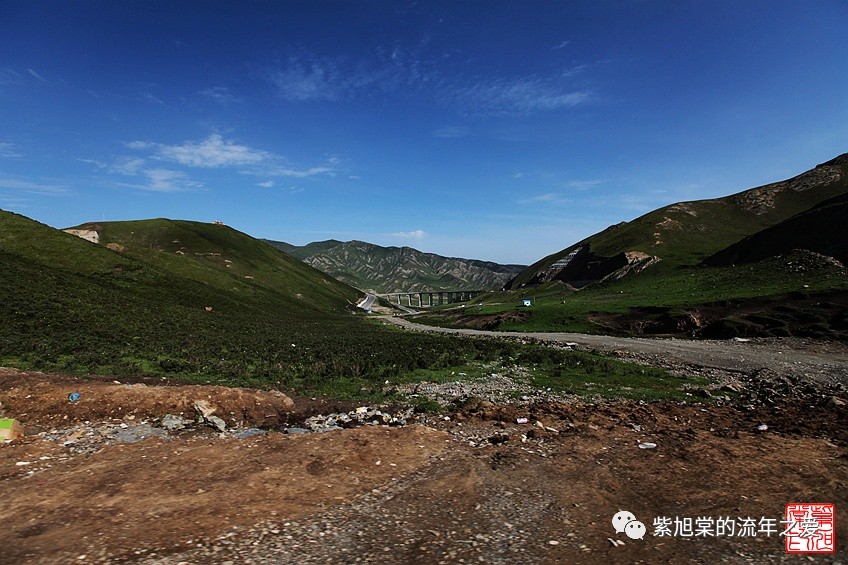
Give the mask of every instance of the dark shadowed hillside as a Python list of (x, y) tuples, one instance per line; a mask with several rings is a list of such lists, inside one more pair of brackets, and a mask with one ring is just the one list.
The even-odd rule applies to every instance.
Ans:
[(704, 263), (708, 265), (725, 265), (747, 263), (789, 253), (795, 249), (804, 249), (835, 258), (844, 264), (848, 261), (848, 194), (843, 194), (820, 203), (812, 208), (776, 225), (751, 235), (708, 258)]

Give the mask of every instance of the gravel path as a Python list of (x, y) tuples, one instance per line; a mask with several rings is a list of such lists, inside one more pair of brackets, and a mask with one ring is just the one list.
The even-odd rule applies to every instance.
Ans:
[(418, 324), (402, 318), (384, 316), (385, 321), (411, 330), (473, 336), (520, 339), (555, 344), (574, 344), (575, 349), (596, 350), (652, 365), (673, 369), (678, 366), (714, 369), (732, 373), (753, 374), (764, 373), (768, 376), (798, 378), (831, 385), (848, 386), (848, 345), (837, 342), (821, 342), (791, 338), (759, 338), (748, 340), (696, 340), (649, 338), (630, 338), (572, 333), (524, 332), (503, 332), (467, 329), (443, 328)]

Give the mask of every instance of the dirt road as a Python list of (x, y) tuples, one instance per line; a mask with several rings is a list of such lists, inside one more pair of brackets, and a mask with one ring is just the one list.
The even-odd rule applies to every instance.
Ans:
[(439, 328), (415, 323), (402, 318), (386, 316), (382, 320), (411, 330), (473, 336), (511, 338), (558, 344), (574, 343), (576, 349), (593, 350), (616, 354), (621, 357), (644, 361), (651, 365), (671, 367), (675, 365), (712, 368), (722, 371), (749, 374), (767, 371), (773, 376), (800, 377), (825, 383), (848, 385), (848, 344), (836, 342), (819, 342), (794, 338), (758, 338), (740, 341), (730, 340), (697, 340), (617, 337), (585, 334), (534, 332), (502, 332), (468, 329)]

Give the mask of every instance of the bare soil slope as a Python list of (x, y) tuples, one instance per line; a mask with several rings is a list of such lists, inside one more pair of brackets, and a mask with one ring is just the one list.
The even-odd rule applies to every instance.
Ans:
[[(29, 431), (29, 437), (0, 445), (1, 522), (5, 527), (0, 563), (138, 562), (149, 563), (347, 563), (358, 562), (405, 563), (653, 563), (790, 562), (779, 536), (703, 538), (654, 537), (652, 522), (655, 517), (765, 517), (781, 520), (785, 503), (823, 501), (836, 503), (839, 552), (818, 562), (839, 561), (848, 540), (848, 411), (842, 402), (812, 405), (791, 399), (749, 407), (637, 403), (468, 405), (446, 419), (421, 415), (418, 425), (395, 428), (373, 426), (293, 436), (275, 432), (240, 439), (204, 428), (171, 432), (132, 443), (120, 443), (103, 431), (112, 426), (158, 428), (163, 396), (184, 394), (184, 387), (138, 387), (114, 384), (108, 379), (79, 381), (71, 377), (0, 371), (0, 402), (8, 416), (12, 406)], [(621, 509), (632, 511), (649, 529), (642, 541), (614, 532), (610, 518)], [(100, 408), (66, 402), (68, 389), (84, 391)], [(248, 411), (239, 424), (246, 427), (266, 423), (264, 413)], [(213, 400), (229, 393), (214, 386), (191, 390)], [(317, 400), (293, 413), (295, 418), (316, 410)], [(41, 403), (38, 399), (65, 398), (65, 404)], [(263, 397), (239, 395), (244, 406)], [(132, 407), (132, 414), (118, 414), (116, 406)], [(644, 441), (657, 444), (654, 449), (639, 449)]]

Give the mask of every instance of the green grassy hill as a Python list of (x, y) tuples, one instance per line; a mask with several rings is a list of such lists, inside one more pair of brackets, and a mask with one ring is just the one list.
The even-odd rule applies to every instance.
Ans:
[[(297, 395), (324, 395), (380, 402), (401, 400), (383, 383), (422, 379), (422, 375), (456, 379), (455, 373), (484, 365), (545, 362), (547, 368), (536, 375), (570, 391), (612, 365), (624, 377), (645, 381), (644, 369), (591, 355), (565, 352), (504, 342), (412, 333), (386, 327), (345, 309), (358, 292), (260, 242), (224, 226), (164, 220), (86, 224), (89, 237), (96, 230), (100, 241), (97, 245), (21, 216), (0, 210), (0, 366), (84, 374), (157, 376), (163, 379), (278, 388)], [(683, 397), (682, 381), (654, 370), (640, 398)]]
[[(460, 310), (435, 310), (418, 318), (432, 324), (523, 331), (559, 331), (724, 338), (738, 336), (799, 336), (848, 341), (848, 279), (844, 266), (832, 258), (846, 256), (845, 222), (848, 197), (848, 153), (792, 179), (717, 199), (674, 204), (645, 215), (633, 221), (613, 226), (558, 253), (542, 259), (513, 280), (507, 292), (482, 297)], [(521, 307), (523, 299), (534, 300), (530, 308)]]
[[(644, 215), (632, 221), (616, 225), (536, 262), (514, 279), (507, 287), (513, 290), (553, 280), (584, 283), (602, 278), (631, 261), (624, 254), (633, 252), (660, 259), (650, 269), (665, 271), (681, 266), (696, 265), (711, 255), (750, 235), (777, 224), (828, 199), (848, 192), (848, 154), (844, 154), (792, 179), (752, 189), (722, 198), (679, 203), (664, 207)], [(578, 249), (570, 265), (564, 265), (566, 257)]]
[(359, 293), (346, 285), (247, 235), (224, 225), (164, 219), (133, 221), (89, 223), (71, 229), (97, 231), (101, 245), (176, 275), (249, 299), (285, 303), (287, 307), (298, 310), (309, 309), (331, 312), (343, 312), (349, 304), (357, 300)]

